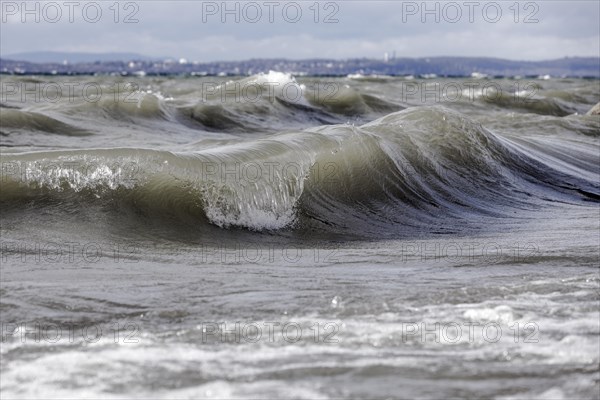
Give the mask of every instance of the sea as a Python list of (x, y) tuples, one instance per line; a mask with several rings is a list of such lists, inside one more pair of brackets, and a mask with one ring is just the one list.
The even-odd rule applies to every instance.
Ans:
[(587, 113), (600, 99), (600, 80), (548, 77), (490, 77), (382, 76), (311, 77), (286, 71), (271, 71), (248, 76), (32, 76), (2, 75), (0, 97), (1, 228), (0, 309), (0, 389), (2, 398), (287, 399), (599, 399), (600, 391), (600, 116)]

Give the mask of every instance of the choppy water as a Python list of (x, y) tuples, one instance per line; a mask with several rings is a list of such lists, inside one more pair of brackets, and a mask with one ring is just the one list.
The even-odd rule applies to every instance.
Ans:
[(600, 394), (600, 115), (585, 115), (600, 99), (599, 80), (456, 79), (415, 79), (382, 77), (312, 78), (272, 72), (245, 78), (87, 77), (2, 77), (0, 117), (2, 178), (0, 191), (2, 247), (0, 302), (2, 330), (0, 387), (3, 397), (32, 398), (139, 397), (166, 398), (598, 398)]

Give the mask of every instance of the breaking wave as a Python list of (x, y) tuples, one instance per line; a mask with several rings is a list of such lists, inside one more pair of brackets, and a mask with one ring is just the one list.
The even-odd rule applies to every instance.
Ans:
[(456, 111), (435, 106), (409, 109), (391, 114), (361, 126), (341, 124), (283, 133), (256, 140), (237, 141), (188, 152), (175, 152), (140, 149), (106, 149), (41, 152), (2, 156), (4, 178), (0, 198), (5, 207), (14, 207), (61, 200), (60, 204), (100, 204), (107, 211), (130, 207), (148, 216), (169, 215), (204, 226), (210, 224), (225, 228), (237, 227), (252, 230), (316, 230), (364, 235), (399, 234), (416, 230), (443, 232), (453, 227), (449, 220), (468, 221), (478, 215), (505, 216), (521, 209), (535, 209), (541, 201), (597, 201), (600, 197), (599, 173), (596, 161), (598, 147), (584, 151), (567, 141), (543, 148), (531, 142), (500, 137)]

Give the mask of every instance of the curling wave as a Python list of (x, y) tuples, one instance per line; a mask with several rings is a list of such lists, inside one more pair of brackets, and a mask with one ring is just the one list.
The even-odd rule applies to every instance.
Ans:
[(600, 199), (600, 188), (594, 152), (581, 151), (567, 142), (546, 150), (525, 141), (510, 140), (496, 135), (461, 114), (439, 106), (409, 109), (389, 115), (362, 126), (336, 125), (274, 135), (264, 139), (239, 141), (191, 152), (173, 152), (137, 149), (77, 150), (7, 155), (2, 157), (5, 168), (0, 200), (7, 206), (19, 207), (27, 200), (42, 203), (60, 199), (60, 204), (77, 202), (83, 208), (87, 202), (101, 203), (106, 211), (127, 205), (148, 215), (167, 214), (197, 221), (198, 227), (208, 223), (224, 228), (239, 227), (254, 230), (312, 230), (369, 235), (396, 234), (413, 230), (443, 232), (454, 227), (448, 220), (468, 221), (479, 215), (504, 216), (520, 209), (535, 209), (541, 201), (576, 201)]

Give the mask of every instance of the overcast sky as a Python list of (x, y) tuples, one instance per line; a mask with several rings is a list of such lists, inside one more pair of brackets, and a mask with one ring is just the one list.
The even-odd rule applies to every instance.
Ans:
[(481, 56), (523, 60), (553, 59), (568, 56), (600, 56), (600, 2), (596, 0), (584, 1), (520, 1), (516, 7), (514, 1), (482, 1), (430, 2), (424, 5), (421, 1), (274, 1), (239, 2), (203, 1), (123, 1), (114, 6), (115, 1), (51, 1), (29, 2), (1, 0), (0, 52), (2, 56), (30, 51), (115, 52), (132, 52), (150, 56), (184, 58), (190, 61), (240, 60), (252, 58), (345, 58), (360, 57), (381, 58), (385, 52), (396, 52), (397, 57), (450, 56)]

